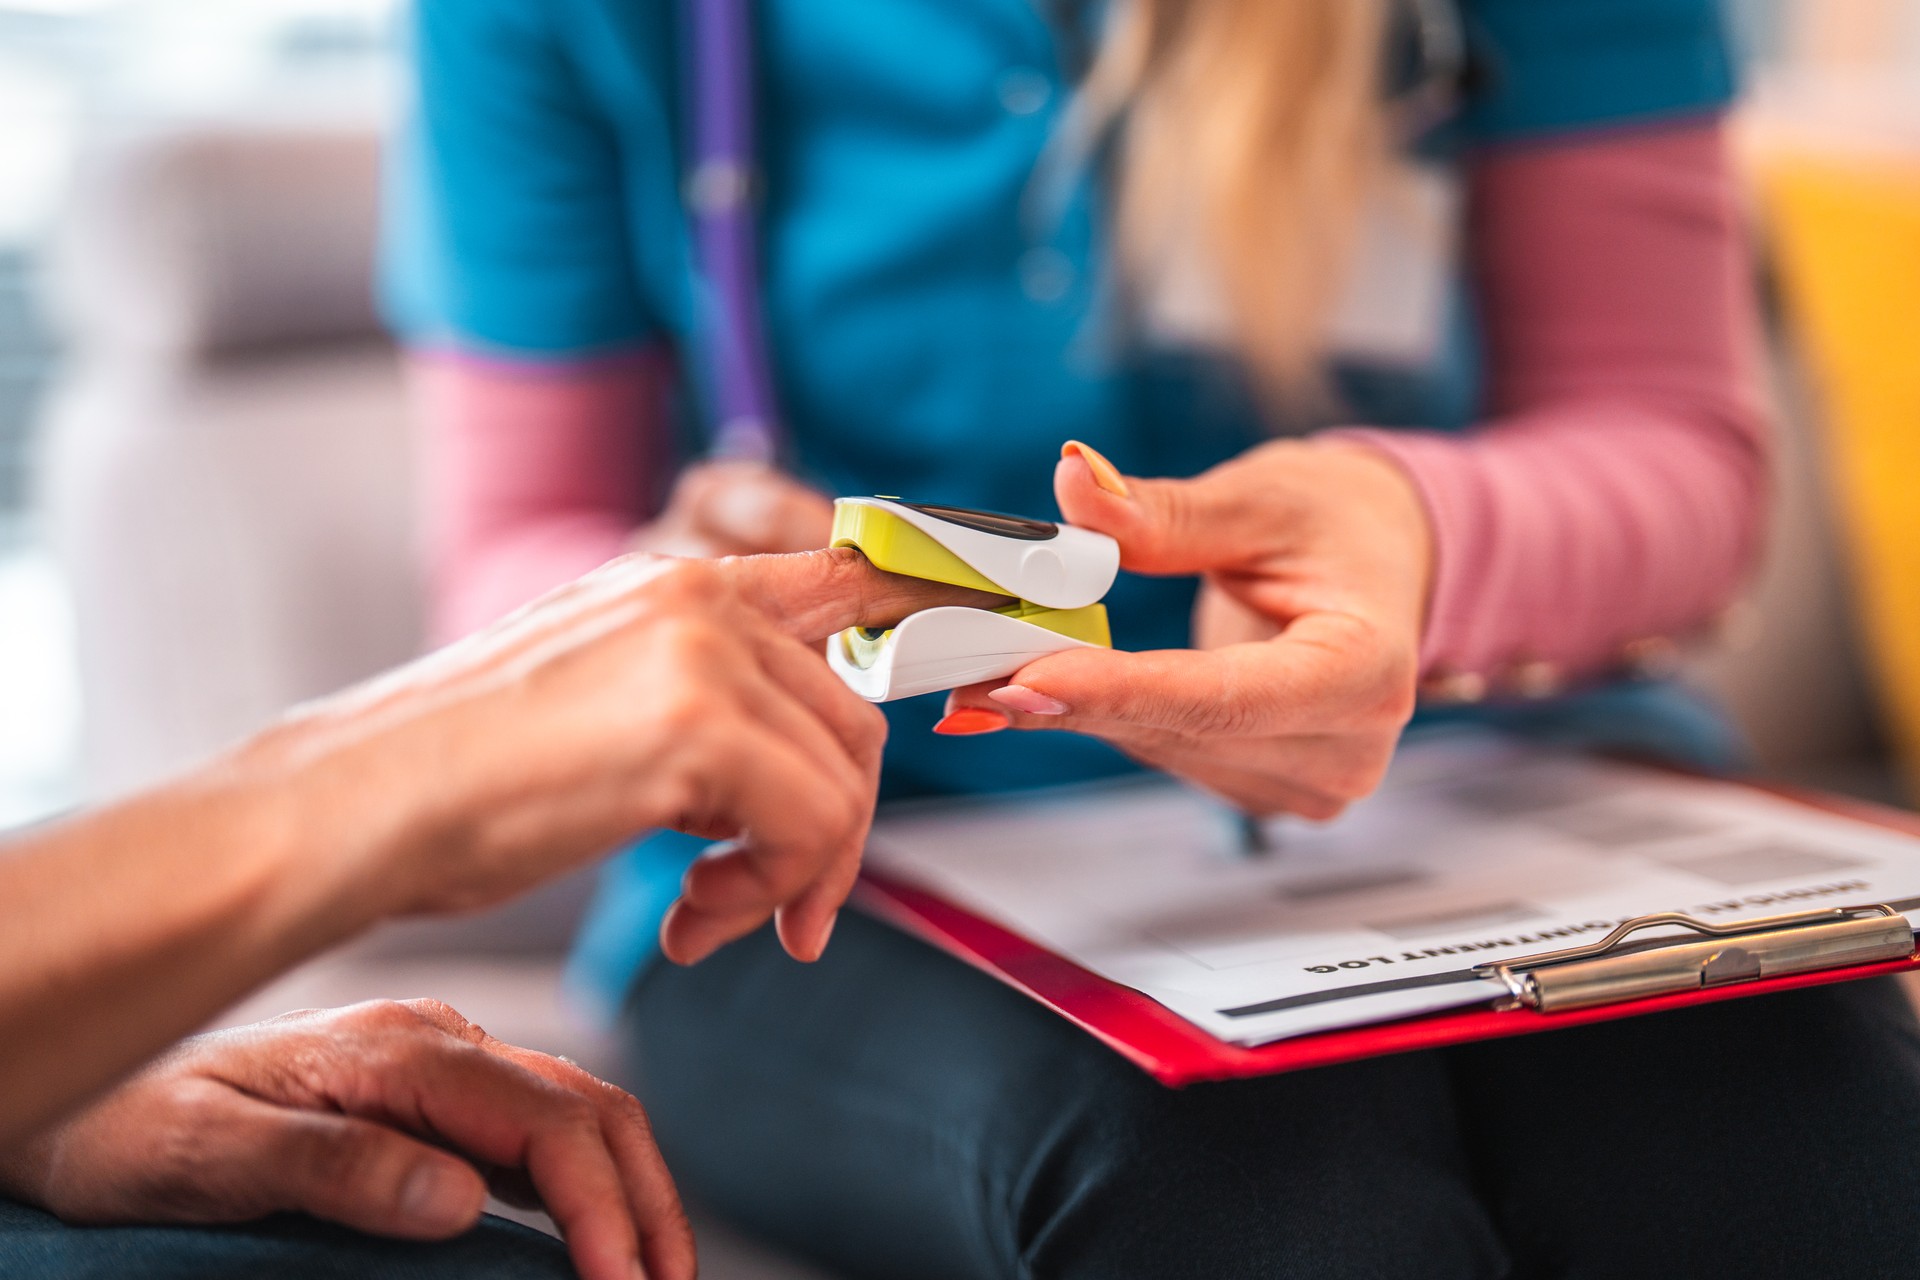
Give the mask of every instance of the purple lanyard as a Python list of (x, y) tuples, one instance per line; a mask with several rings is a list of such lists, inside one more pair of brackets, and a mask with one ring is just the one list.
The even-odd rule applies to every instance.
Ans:
[(755, 168), (752, 0), (683, 0), (693, 44), (692, 147), (694, 162), (685, 193), (694, 218), (696, 260), (706, 292), (704, 315), (713, 410), (712, 456), (774, 462), (780, 454), (781, 438), (762, 312), (755, 207)]

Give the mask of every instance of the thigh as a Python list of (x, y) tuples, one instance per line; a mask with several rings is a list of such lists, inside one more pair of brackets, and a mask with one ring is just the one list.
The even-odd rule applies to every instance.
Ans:
[(26, 1280), (301, 1280), (570, 1280), (575, 1275), (558, 1240), (498, 1218), (486, 1218), (473, 1230), (451, 1242), (428, 1244), (383, 1240), (305, 1218), (285, 1216), (258, 1223), (218, 1228), (153, 1226), (71, 1227), (38, 1210), (0, 1199), (0, 1278)]
[(1498, 1244), (1469, 1182), (1444, 1063), (1423, 1055), (1257, 1081), (1167, 1090), (1065, 1021), (968, 966), (860, 914), (848, 912), (819, 965), (791, 963), (763, 933), (688, 971), (661, 967), (644, 980), (629, 1007), (633, 1078), (677, 1175), (689, 1191), (751, 1229), (850, 1277), (914, 1277), (918, 1280), (1299, 1277), (1494, 1276), (1504, 1269)]
[(1902, 988), (1886, 979), (1799, 991), (1451, 1051), (1486, 1196), (1525, 1275), (1575, 1278), (1739, 1275), (1745, 1277), (1906, 1276), (1920, 1251), (1920, 1039)]

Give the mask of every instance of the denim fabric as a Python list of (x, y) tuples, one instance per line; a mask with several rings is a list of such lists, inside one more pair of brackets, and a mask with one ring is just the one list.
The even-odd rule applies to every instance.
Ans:
[(845, 913), (825, 959), (811, 967), (788, 961), (763, 933), (690, 970), (657, 965), (641, 982), (628, 1009), (633, 1078), (681, 1186), (751, 1230), (854, 1280), (1486, 1280), (1527, 1277), (1592, 1280), (1907, 1276), (1920, 1252), (1920, 1031), (1898, 985), (1880, 980), (1760, 997), (1620, 1022), (1252, 1080), (1167, 1090), (1065, 1020), (962, 963), (862, 915)]
[(123, 1226), (73, 1228), (38, 1210), (0, 1198), (0, 1278), (7, 1280), (440, 1280), (571, 1280), (576, 1275), (557, 1239), (491, 1216), (457, 1240), (432, 1244), (383, 1240), (293, 1214), (236, 1227)]

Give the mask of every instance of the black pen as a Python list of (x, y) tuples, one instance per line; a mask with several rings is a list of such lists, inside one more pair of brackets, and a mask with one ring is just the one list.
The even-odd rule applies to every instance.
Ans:
[(1236, 816), (1239, 838), (1239, 853), (1245, 858), (1257, 858), (1264, 857), (1274, 852), (1276, 846), (1265, 822), (1256, 816), (1240, 811)]

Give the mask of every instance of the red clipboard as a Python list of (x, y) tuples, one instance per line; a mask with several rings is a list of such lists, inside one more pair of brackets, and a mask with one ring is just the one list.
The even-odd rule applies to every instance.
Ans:
[[(1767, 978), (1556, 1013), (1480, 1007), (1307, 1035), (1249, 1048), (1219, 1040), (1143, 994), (1099, 976), (1013, 932), (900, 878), (870, 869), (863, 873), (857, 900), (867, 910), (971, 964), (1067, 1018), (1168, 1086), (1265, 1075), (1626, 1018), (1665, 1010), (1920, 969), (1920, 952), (1902, 959)], [(1912, 835), (1920, 835), (1920, 815), (1786, 788), (1758, 788), (1807, 806)]]

